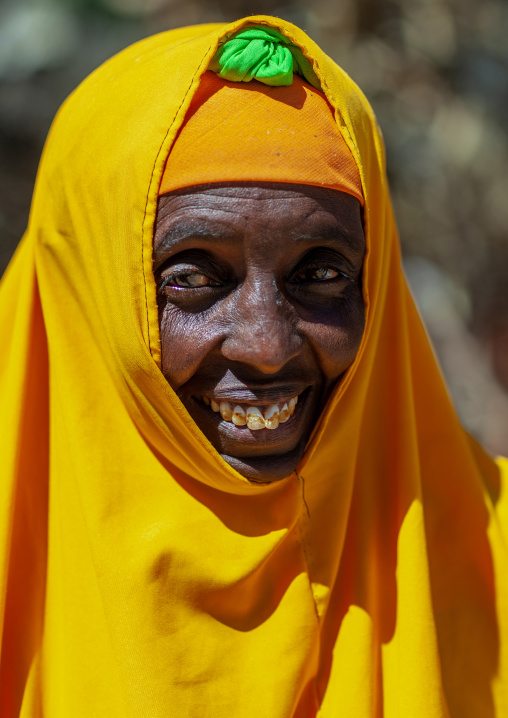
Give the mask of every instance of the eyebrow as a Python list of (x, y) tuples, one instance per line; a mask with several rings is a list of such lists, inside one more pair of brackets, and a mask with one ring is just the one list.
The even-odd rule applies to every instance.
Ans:
[(363, 252), (365, 248), (365, 239), (363, 231), (361, 235), (343, 231), (340, 227), (322, 226), (318, 231), (310, 233), (297, 232), (293, 237), (295, 241), (321, 241), (329, 243), (335, 243), (339, 242), (346, 245), (349, 249), (355, 252)]
[(186, 240), (197, 239), (208, 241), (220, 239), (226, 241), (233, 241), (238, 239), (238, 234), (219, 222), (211, 224), (208, 220), (207, 224), (194, 221), (178, 221), (164, 233), (161, 239), (157, 241), (154, 247), (154, 256), (158, 256), (160, 253), (172, 248), (179, 243)]
[(180, 221), (166, 231), (161, 242), (167, 247), (177, 243), (182, 240), (189, 238), (212, 239), (218, 238), (223, 239), (237, 239), (237, 232), (230, 230), (223, 224), (219, 222), (215, 223), (211, 227), (209, 223), (205, 224), (194, 221), (190, 222)]

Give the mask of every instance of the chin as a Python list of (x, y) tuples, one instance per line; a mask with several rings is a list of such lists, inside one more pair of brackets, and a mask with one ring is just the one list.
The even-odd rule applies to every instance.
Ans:
[(304, 452), (304, 447), (298, 446), (292, 451), (285, 454), (254, 457), (235, 457), (225, 454), (221, 454), (222, 458), (234, 469), (243, 476), (253, 483), (263, 484), (277, 482), (287, 478), (295, 473), (299, 462)]

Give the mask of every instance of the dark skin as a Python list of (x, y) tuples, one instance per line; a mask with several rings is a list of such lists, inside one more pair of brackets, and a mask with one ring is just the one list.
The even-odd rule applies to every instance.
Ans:
[[(354, 360), (361, 341), (365, 320), (361, 280), (365, 246), (360, 203), (352, 195), (325, 188), (303, 185), (270, 183), (242, 184), (195, 186), (159, 197), (153, 255), (159, 310), (163, 373), (197, 425), (226, 462), (249, 480), (262, 483), (280, 480), (294, 473), (308, 440), (333, 389)], [(258, 407), (285, 402), (298, 395), (298, 403), (292, 417), (273, 431), (265, 427), (257, 432), (225, 420), (205, 403), (211, 399)]]

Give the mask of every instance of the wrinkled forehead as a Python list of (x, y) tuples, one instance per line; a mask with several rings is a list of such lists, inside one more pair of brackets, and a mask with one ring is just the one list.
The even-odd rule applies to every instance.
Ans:
[(197, 242), (206, 247), (213, 247), (214, 242), (235, 244), (247, 238), (255, 238), (262, 251), (274, 254), (292, 252), (306, 241), (343, 246), (356, 261), (363, 258), (365, 246), (360, 202), (348, 193), (310, 185), (271, 183), (242, 183), (209, 185), (187, 188), (160, 197), (154, 236), (154, 264), (156, 268), (165, 255)]
[(319, 238), (324, 242), (340, 237), (354, 251), (363, 252), (365, 244), (362, 226), (362, 210), (358, 200), (347, 193), (311, 185), (268, 183), (221, 183), (187, 188), (160, 196), (154, 235), (154, 257), (161, 247), (167, 247), (185, 237), (204, 239), (218, 237), (225, 240), (238, 238), (248, 230), (273, 234), (273, 248), (283, 239)]

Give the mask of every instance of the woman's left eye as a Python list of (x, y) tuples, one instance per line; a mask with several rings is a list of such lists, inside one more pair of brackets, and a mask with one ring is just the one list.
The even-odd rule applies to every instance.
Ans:
[(296, 274), (293, 281), (302, 282), (324, 282), (333, 280), (338, 278), (341, 279), (343, 278), (351, 281), (350, 277), (345, 273), (330, 267), (307, 267)]

